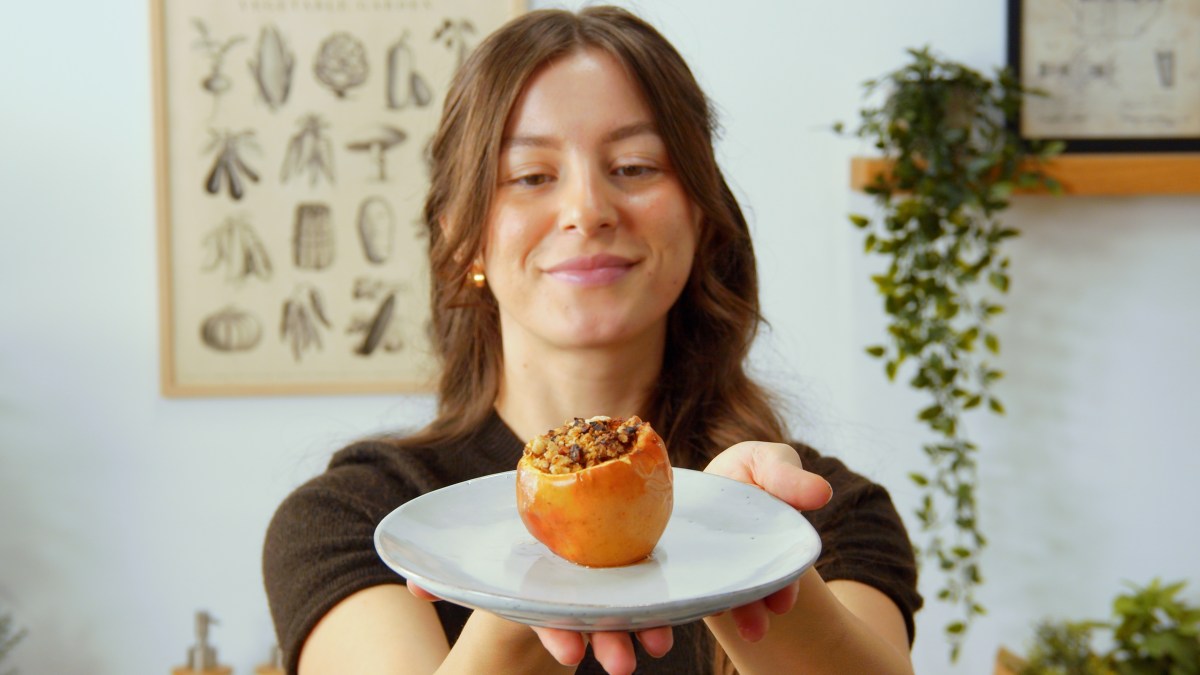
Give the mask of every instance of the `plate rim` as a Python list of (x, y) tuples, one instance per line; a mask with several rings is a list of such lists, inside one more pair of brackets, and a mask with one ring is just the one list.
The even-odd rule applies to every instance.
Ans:
[[(818, 533), (802, 512), (757, 486), (728, 477), (680, 467), (671, 467), (676, 474), (690, 476), (684, 480), (727, 481), (742, 489), (752, 490), (794, 512), (801, 529), (810, 537), (811, 553), (797, 569), (757, 584), (700, 597), (625, 605), (613, 605), (575, 602), (561, 604), (438, 581), (396, 562), (385, 554), (383, 544), (387, 524), (413, 503), (443, 491), (485, 481), (515, 480), (515, 470), (492, 473), (458, 482), (418, 496), (394, 508), (380, 520), (375, 529), (373, 539), (377, 555), (385, 565), (404, 580), (412, 580), (446, 601), (473, 609), (481, 609), (530, 625), (582, 630), (593, 626), (580, 619), (609, 619), (613, 630), (638, 630), (654, 626), (679, 625), (738, 606), (742, 599), (765, 597), (793, 582), (815, 565), (823, 549), (823, 543)], [(683, 615), (669, 610), (688, 608), (687, 617), (676, 620), (672, 615), (663, 621), (647, 623), (652, 614)], [(625, 612), (615, 615), (605, 614), (615, 608), (639, 611)], [(519, 609), (530, 605), (537, 606), (533, 611)], [(623, 619), (627, 628), (616, 625)]]

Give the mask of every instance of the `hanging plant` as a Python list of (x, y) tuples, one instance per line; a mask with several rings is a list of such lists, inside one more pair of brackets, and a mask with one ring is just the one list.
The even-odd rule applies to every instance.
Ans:
[(1008, 206), (1013, 189), (1062, 191), (1057, 182), (1040, 171), (1040, 163), (1062, 151), (1062, 143), (1029, 144), (1008, 123), (1018, 112), (1025, 90), (1008, 70), (998, 69), (994, 80), (960, 64), (940, 59), (925, 49), (907, 51), (912, 60), (902, 68), (864, 84), (866, 96), (883, 93), (883, 104), (862, 109), (860, 125), (849, 133), (872, 142), (890, 164), (890, 170), (876, 177), (866, 189), (880, 209), (879, 216), (850, 215), (851, 222), (865, 232), (864, 252), (884, 257), (887, 270), (872, 277), (888, 318), (884, 342), (866, 348), (867, 354), (882, 361), (889, 381), (902, 376), (929, 398), (916, 415), (934, 436), (923, 448), (929, 466), (909, 474), (921, 493), (917, 515), (924, 540), (917, 548), (925, 570), (932, 561), (943, 577), (937, 597), (960, 610), (946, 628), (952, 660), (956, 660), (971, 623), (985, 611), (976, 594), (982, 579), (979, 559), (987, 541), (976, 517), (977, 445), (969, 440), (963, 421), (967, 412), (981, 408), (1003, 415), (1004, 407), (992, 387), (1004, 374), (992, 364), (1001, 347), (990, 321), (1004, 310), (997, 300), (1010, 287), (1010, 268), (1003, 244), (1019, 232), (1002, 224), (997, 215)]

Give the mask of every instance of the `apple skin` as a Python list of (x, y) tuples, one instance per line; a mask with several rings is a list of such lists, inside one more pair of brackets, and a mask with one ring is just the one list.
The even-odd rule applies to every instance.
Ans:
[(673, 475), (666, 448), (661, 437), (643, 422), (633, 449), (627, 454), (595, 466), (564, 474), (545, 473), (533, 466), (524, 455), (518, 464), (516, 485), (518, 512), (528, 531), (557, 555), (576, 564), (592, 567), (611, 567), (632, 564), (650, 555), (666, 527), (673, 508)]

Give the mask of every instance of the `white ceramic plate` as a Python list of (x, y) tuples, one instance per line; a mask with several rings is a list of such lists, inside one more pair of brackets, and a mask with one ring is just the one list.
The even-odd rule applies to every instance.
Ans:
[(821, 546), (818, 536), (806, 519), (792, 507), (757, 488), (723, 477), (677, 468), (674, 472), (675, 504), (670, 522), (651, 557), (641, 563), (617, 568), (586, 568), (561, 559), (530, 535), (518, 517), (515, 495), (515, 471), (491, 475), (437, 490), (406, 503), (385, 517), (376, 528), (375, 543), (380, 557), (398, 573), (448, 601), (492, 612), (524, 624), (579, 630), (632, 630), (685, 623), (765, 597), (798, 578), (817, 559)]

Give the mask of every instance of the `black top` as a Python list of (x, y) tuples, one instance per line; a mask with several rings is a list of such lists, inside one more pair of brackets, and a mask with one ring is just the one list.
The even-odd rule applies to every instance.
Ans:
[[(524, 445), (495, 413), (466, 442), (425, 447), (400, 447), (388, 439), (368, 440), (350, 445), (334, 455), (327, 470), (294, 491), (279, 507), (268, 529), (264, 546), (263, 569), (269, 604), (288, 673), (296, 673), (300, 648), (315, 624), (337, 603), (356, 592), (379, 584), (404, 584), (404, 579), (384, 564), (375, 551), (373, 538), (376, 525), (395, 508), (419, 495), (473, 478), (515, 469)], [(805, 468), (826, 478), (833, 487), (833, 499), (822, 509), (804, 513), (821, 537), (823, 549), (815, 566), (825, 580), (858, 580), (881, 591), (897, 604), (906, 622), (910, 643), (913, 637), (913, 615), (921, 606), (914, 555), (907, 533), (885, 489), (848, 470), (839, 460), (822, 456), (808, 446), (795, 445)], [(663, 659), (653, 659), (638, 648), (638, 673), (709, 673), (712, 657), (702, 634), (706, 629), (701, 621), (675, 628), (675, 646)], [(450, 644), (456, 640), (472, 610), (444, 601), (434, 603)], [(604, 673), (589, 652), (577, 673)]]

